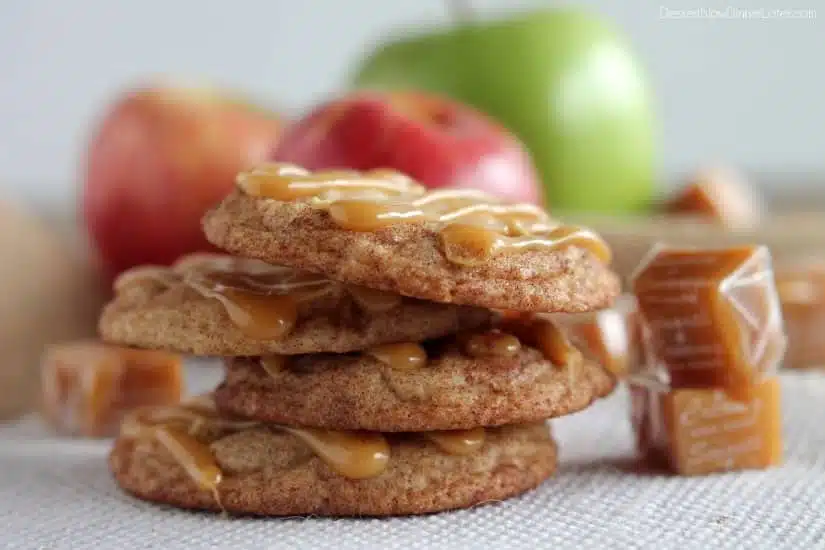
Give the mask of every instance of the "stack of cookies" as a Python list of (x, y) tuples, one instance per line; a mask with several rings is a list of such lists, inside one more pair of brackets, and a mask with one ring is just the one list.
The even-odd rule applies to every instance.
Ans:
[(109, 460), (118, 484), (138, 497), (181, 507), (263, 515), (402, 515), (459, 508), (517, 495), (545, 481), (556, 469), (556, 448), (545, 420), (580, 410), (613, 389), (615, 379), (599, 365), (584, 358), (552, 321), (533, 313), (589, 311), (607, 306), (618, 292), (618, 280), (607, 267), (610, 252), (598, 236), (585, 229), (560, 225), (535, 206), (503, 204), (484, 193), (470, 190), (428, 191), (402, 175), (390, 171), (312, 173), (291, 165), (266, 165), (239, 175), (237, 189), (204, 218), (207, 239), (230, 255), (189, 256), (170, 268), (146, 267), (127, 272), (116, 282), (116, 297), (105, 309), (100, 325), (104, 339), (114, 343), (224, 358), (226, 378), (214, 393), (175, 406), (140, 409), (126, 418)]

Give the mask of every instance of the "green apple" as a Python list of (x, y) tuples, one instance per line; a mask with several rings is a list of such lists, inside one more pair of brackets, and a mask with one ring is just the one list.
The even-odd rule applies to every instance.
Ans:
[(605, 20), (575, 8), (532, 12), (501, 21), (465, 23), (444, 31), (416, 36), (386, 44), (362, 62), (353, 80), (357, 87), (390, 89), (419, 88), (451, 96), (487, 112), (515, 132), (528, 148), (545, 184), (547, 202), (553, 209), (622, 212), (644, 210), (652, 201), (656, 168), (655, 127), (651, 93), (644, 74), (622, 34)]
[(455, 71), (457, 53), (453, 33), (436, 33), (413, 38), (396, 40), (388, 42), (362, 65), (356, 78), (356, 82), (366, 87), (387, 90), (414, 88), (448, 96), (455, 96), (462, 83), (462, 76)]

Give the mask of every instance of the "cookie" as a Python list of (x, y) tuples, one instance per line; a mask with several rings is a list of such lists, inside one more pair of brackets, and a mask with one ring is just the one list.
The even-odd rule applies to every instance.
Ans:
[(371, 432), (331, 432), (223, 420), (217, 417), (157, 410), (155, 418), (143, 423), (127, 422), (108, 459), (116, 482), (126, 491), (142, 499), (184, 508), (270, 516), (316, 515), (341, 516), (379, 516), (420, 514), (477, 505), (515, 496), (539, 485), (556, 470), (556, 447), (545, 423), (473, 430), (466, 433), (382, 434)]
[(195, 255), (184, 259), (171, 268), (145, 267), (126, 272), (115, 283), (116, 297), (104, 309), (99, 326), (103, 339), (114, 343), (204, 355), (222, 355), (227, 356), (332, 352), (341, 353), (391, 342), (432, 338), (489, 323), (492, 314), (485, 309), (428, 302), (335, 282), (323, 277), (257, 261), (218, 255)]
[[(545, 333), (545, 352), (526, 344), (530, 335), (522, 335), (522, 340), (499, 329), (419, 344), (409, 343), (377, 347), (363, 352), (343, 355), (324, 354), (230, 359), (226, 361), (226, 379), (214, 393), (219, 408), (225, 412), (262, 421), (336, 429), (366, 429), (386, 432), (460, 429), (528, 422), (569, 414), (587, 407), (592, 401), (609, 393), (615, 385), (615, 378), (597, 363), (587, 360), (560, 335), (554, 345), (551, 336), (556, 325), (544, 321), (531, 330)], [(557, 346), (557, 350), (547, 349), (548, 344)]]
[(204, 217), (204, 233), (214, 245), (233, 253), (323, 274), (332, 279), (432, 301), (520, 311), (581, 312), (608, 306), (619, 291), (619, 280), (608, 268), (610, 249), (597, 235), (588, 229), (557, 224), (540, 208), (524, 204), (507, 205), (484, 193), (471, 190), (440, 190), (428, 192), (399, 173), (380, 171), (361, 174), (353, 172), (327, 172), (312, 174), (291, 165), (266, 165), (238, 176), (238, 188)]

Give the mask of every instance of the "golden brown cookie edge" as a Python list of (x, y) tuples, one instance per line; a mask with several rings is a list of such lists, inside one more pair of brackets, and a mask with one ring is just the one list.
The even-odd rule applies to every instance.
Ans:
[(99, 323), (99, 333), (105, 341), (116, 344), (211, 356), (239, 356), (312, 353), (344, 353), (383, 344), (409, 340), (414, 341), (440, 337), (451, 333), (480, 327), (491, 320), (491, 312), (478, 308), (432, 303), (409, 299), (404, 301), (395, 312), (370, 316), (364, 326), (340, 328), (324, 318), (302, 319), (291, 334), (282, 340), (259, 340), (246, 336), (229, 318), (221, 304), (208, 298), (194, 298), (177, 306), (149, 303), (132, 307), (124, 307), (117, 297), (104, 308)]
[[(500, 464), (490, 471), (480, 475), (458, 465), (454, 465), (453, 472), (460, 474), (459, 482), (446, 485), (437, 482), (426, 493), (422, 490), (393, 495), (386, 484), (377, 484), (367, 491), (358, 491), (359, 480), (338, 479), (347, 486), (347, 497), (341, 502), (336, 502), (335, 491), (330, 490), (328, 497), (318, 502), (311, 502), (305, 489), (289, 483), (279, 486), (262, 487), (256, 480), (249, 478), (250, 488), (240, 486), (241, 482), (228, 477), (222, 483), (219, 506), (209, 491), (198, 490), (182, 471), (175, 472), (171, 479), (148, 488), (139, 479), (139, 471), (135, 470), (134, 441), (121, 438), (116, 439), (108, 458), (109, 467), (116, 483), (124, 491), (141, 500), (188, 510), (223, 512), (235, 515), (274, 516), (304, 516), (308, 515), (337, 517), (358, 516), (399, 516), (424, 514), (472, 507), (515, 497), (535, 488), (557, 471), (558, 447), (549, 432), (549, 425), (540, 428), (548, 435), (532, 445), (532, 454), (525, 452), (507, 458), (512, 461), (528, 462), (522, 469), (514, 464)], [(400, 504), (399, 499), (406, 496), (414, 500)], [(438, 452), (431, 443), (427, 448), (429, 452)], [(523, 429), (540, 429), (536, 424)], [(507, 427), (512, 430), (523, 427)]]
[[(250, 197), (236, 190), (219, 205), (207, 213), (203, 220), (204, 233), (211, 243), (231, 253), (323, 274), (332, 279), (431, 301), (528, 312), (585, 312), (609, 306), (620, 291), (619, 278), (585, 249), (573, 246), (549, 253), (531, 251), (494, 258), (489, 265), (469, 269), (449, 263), (441, 252), (437, 234), (420, 224), (401, 224), (370, 233), (355, 233), (335, 227), (325, 213), (300, 203), (294, 204)], [(555, 277), (526, 279), (474, 276), (477, 271), (492, 270), (502, 273), (556, 273)], [(268, 208), (276, 212), (277, 217), (267, 213)], [(395, 264), (390, 271), (389, 260)]]
[[(512, 364), (511, 368), (450, 370), (442, 375), (444, 386), (456, 375), (485, 390), (479, 397), (451, 405), (420, 399), (402, 400), (397, 398), (398, 391), (387, 380), (387, 376), (406, 376), (369, 357), (358, 358), (359, 363), (328, 371), (310, 381), (311, 374), (286, 375), (285, 380), (274, 380), (258, 365), (256, 358), (240, 358), (225, 361), (225, 369), (245, 369), (248, 379), (237, 382), (229, 375), (215, 392), (216, 405), (225, 413), (266, 422), (334, 429), (365, 429), (386, 432), (468, 429), (478, 426), (496, 426), (529, 422), (568, 415), (583, 410), (615, 389), (616, 379), (603, 367), (576, 354), (569, 365), (558, 367), (546, 360), (529, 362), (529, 367), (544, 366), (553, 378), (553, 388), (540, 385), (533, 379), (520, 380), (518, 359), (498, 358), (499, 365)], [(463, 358), (463, 364), (490, 360)], [(508, 382), (513, 383), (508, 389), (501, 386)], [(440, 386), (436, 377), (430, 384)]]

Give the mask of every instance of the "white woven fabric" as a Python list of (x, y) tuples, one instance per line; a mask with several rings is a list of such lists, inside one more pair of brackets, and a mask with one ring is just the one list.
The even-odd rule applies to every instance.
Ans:
[[(30, 420), (0, 429), (0, 547), (8, 549), (67, 548), (83, 550), (157, 548), (166, 550), (212, 548), (251, 550), (278, 548), (414, 550), (428, 548), (625, 548), (734, 549), (825, 548), (825, 375), (790, 374), (783, 377), (787, 461), (784, 466), (769, 471), (725, 474), (700, 478), (684, 478), (635, 472), (630, 466), (631, 436), (627, 418), (627, 395), (622, 391), (584, 412), (555, 422), (556, 434), (562, 448), (562, 470), (556, 478), (522, 498), (469, 510), (412, 518), (380, 519), (237, 519), (183, 511), (147, 504), (122, 494), (111, 480), (104, 462), (109, 443), (51, 439), (36, 421)], [(200, 389), (214, 383), (217, 373), (203, 369), (193, 380)]]

